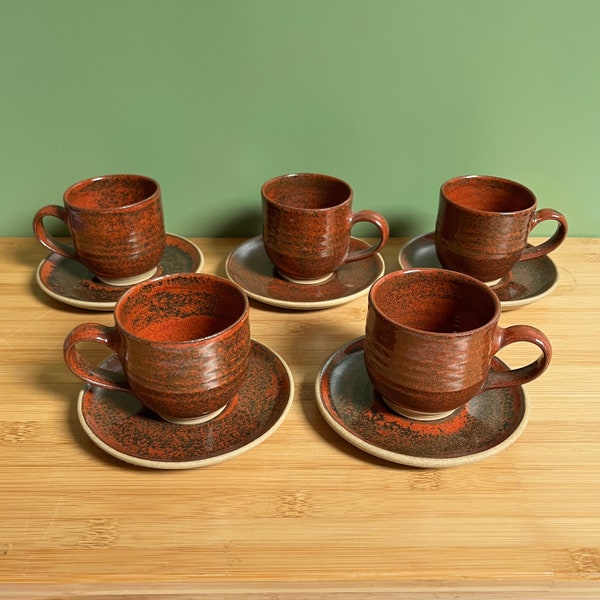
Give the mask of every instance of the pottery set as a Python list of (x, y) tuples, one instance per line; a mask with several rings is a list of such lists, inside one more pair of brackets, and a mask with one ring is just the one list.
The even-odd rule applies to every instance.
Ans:
[[(388, 222), (373, 210), (352, 211), (353, 191), (347, 183), (331, 176), (305, 173), (274, 177), (262, 186), (263, 235), (244, 242), (226, 258), (226, 278), (202, 273), (203, 257), (200, 250), (186, 239), (165, 232), (160, 186), (148, 177), (115, 174), (73, 184), (64, 194), (64, 206), (50, 205), (37, 211), (33, 223), (35, 235), (53, 253), (40, 263), (36, 275), (41, 288), (52, 297), (75, 307), (114, 311), (114, 327), (85, 322), (75, 327), (64, 340), (64, 362), (85, 385), (78, 399), (78, 418), (87, 435), (104, 451), (124, 461), (148, 467), (173, 469), (204, 466), (234, 457), (264, 441), (284, 420), (294, 396), (293, 375), (282, 357), (250, 336), (249, 297), (270, 305), (301, 310), (333, 307), (368, 294), (365, 335), (341, 348), (325, 362), (316, 380), (316, 402), (324, 418), (342, 437), (367, 452), (396, 463), (439, 468), (479, 460), (503, 449), (520, 435), (527, 421), (527, 405), (522, 386), (543, 374), (551, 359), (551, 344), (543, 333), (530, 325), (499, 327), (500, 312), (508, 308), (499, 291), (514, 284), (520, 264), (546, 260), (567, 234), (566, 218), (551, 209), (537, 210), (534, 194), (519, 184), (492, 177), (460, 177), (442, 185), (435, 232), (410, 241), (399, 254), (400, 269), (386, 275), (380, 251), (389, 238)], [(528, 365), (511, 370), (495, 356), (503, 346), (519, 341), (537, 345), (541, 355)], [(558, 221), (557, 232), (535, 249), (526, 243), (530, 230), (543, 220)], [(77, 346), (83, 341), (105, 345), (113, 354), (99, 365), (92, 364)], [(58, 241), (44, 226), (45, 217), (60, 218), (68, 227), (73, 242)], [(380, 234), (373, 245), (351, 236), (357, 222), (370, 222)], [(525, 299), (532, 302), (546, 291)]]

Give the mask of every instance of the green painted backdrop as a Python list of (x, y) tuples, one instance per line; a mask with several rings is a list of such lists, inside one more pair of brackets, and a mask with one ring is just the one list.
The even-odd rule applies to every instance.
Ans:
[(0, 162), (2, 169), (0, 236), (30, 235), (32, 214), (43, 204), (60, 203), (64, 189), (81, 178), (115, 172), (137, 172), (155, 177), (162, 185), (168, 231), (188, 236), (248, 236), (260, 233), (260, 184), (274, 175), (302, 171), (324, 172), (346, 179), (355, 189), (355, 208), (373, 208), (386, 214), (395, 235), (417, 235), (433, 229), (440, 183), (452, 176), (476, 172), (513, 178), (533, 188), (540, 206), (552, 206), (568, 215), (571, 236), (600, 235), (600, 37), (600, 3), (596, 0), (163, 0), (0, 0)]

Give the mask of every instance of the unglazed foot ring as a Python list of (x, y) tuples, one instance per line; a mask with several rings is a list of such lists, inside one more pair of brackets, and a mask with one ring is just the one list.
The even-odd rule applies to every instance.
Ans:
[(455, 409), (448, 411), (433, 413), (417, 411), (398, 406), (383, 397), (382, 398), (385, 404), (394, 412), (402, 416), (413, 420), (422, 421), (433, 421), (443, 419), (453, 414), (458, 409)]
[(154, 276), (159, 268), (155, 267), (154, 268), (142, 274), (125, 278), (113, 279), (98, 277), (102, 282), (108, 285), (120, 287), (129, 287), (147, 280)]
[(295, 284), (306, 285), (316, 285), (321, 284), (329, 280), (333, 275), (333, 273), (330, 273), (324, 276), (318, 278), (312, 279), (298, 279), (290, 277), (278, 271), (281, 276), (286, 280), (290, 282)]
[(207, 422), (214, 419), (222, 413), (228, 405), (226, 405), (213, 412), (203, 415), (199, 417), (185, 418), (180, 418), (168, 416), (161, 414), (159, 416), (166, 421), (178, 425), (195, 425)]

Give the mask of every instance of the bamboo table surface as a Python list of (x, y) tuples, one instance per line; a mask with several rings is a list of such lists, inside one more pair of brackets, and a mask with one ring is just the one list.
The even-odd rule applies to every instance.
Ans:
[[(501, 326), (526, 322), (545, 332), (555, 348), (551, 366), (541, 378), (525, 386), (531, 416), (522, 437), (504, 451), (478, 463), (439, 470), (409, 468), (371, 456), (343, 440), (323, 419), (315, 402), (314, 383), (322, 363), (345, 343), (363, 334), (367, 303), (366, 295), (342, 306), (318, 311), (285, 310), (250, 301), (252, 337), (274, 349), (289, 365), (295, 381), (295, 400), (283, 424), (263, 443), (234, 459), (200, 469), (166, 471), (135, 467), (103, 453), (84, 433), (77, 419), (76, 402), (81, 385), (62, 362), (62, 341), (75, 324), (89, 320), (113, 325), (112, 313), (76, 309), (51, 299), (36, 286), (34, 270), (47, 253), (34, 238), (0, 238), (0, 371), (4, 386), (0, 403), (0, 598), (240, 598), (261, 600), (319, 598), (478, 598), (600, 598), (600, 239), (568, 239), (552, 256), (561, 276), (554, 292), (532, 304), (501, 314)], [(194, 239), (206, 258), (203, 270), (225, 276), (225, 259), (242, 239)], [(404, 239), (393, 239), (382, 252), (388, 271), (399, 268), (397, 258)], [(501, 352), (504, 362), (523, 361), (529, 350), (527, 344), (516, 344)]]

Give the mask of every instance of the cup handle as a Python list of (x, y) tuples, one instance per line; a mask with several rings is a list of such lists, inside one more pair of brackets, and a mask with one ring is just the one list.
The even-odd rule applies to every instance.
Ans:
[(515, 325), (504, 329), (497, 327), (494, 342), (495, 349), (494, 354), (507, 345), (517, 342), (529, 342), (539, 347), (542, 353), (536, 360), (525, 366), (507, 371), (490, 371), (487, 378), (483, 389), (492, 389), (522, 385), (527, 383), (537, 378), (545, 371), (549, 364), (552, 356), (552, 347), (547, 337), (540, 330), (528, 325)]
[(75, 327), (66, 337), (63, 348), (64, 359), (68, 367), (77, 377), (86, 382), (103, 388), (131, 393), (131, 389), (124, 374), (115, 372), (92, 364), (82, 356), (76, 346), (81, 342), (96, 342), (107, 346), (117, 353), (119, 342), (119, 335), (114, 327), (109, 327), (94, 323), (83, 323)]
[(64, 207), (57, 205), (48, 205), (38, 210), (33, 219), (33, 226), (34, 234), (42, 244), (50, 250), (63, 256), (70, 258), (77, 259), (77, 255), (73, 246), (61, 242), (48, 233), (43, 222), (44, 217), (48, 216), (57, 218), (68, 225), (68, 218), (67, 211)]
[(530, 223), (529, 231), (543, 221), (555, 220), (558, 224), (557, 230), (548, 240), (537, 246), (530, 246), (525, 249), (521, 255), (520, 260), (527, 260), (544, 256), (557, 248), (564, 240), (567, 234), (568, 227), (566, 219), (563, 214), (553, 209), (545, 208), (535, 212)]
[(359, 222), (368, 222), (376, 226), (380, 235), (378, 243), (365, 249), (355, 250), (349, 253), (344, 263), (352, 262), (365, 259), (377, 253), (385, 244), (389, 237), (389, 226), (386, 219), (378, 212), (371, 210), (362, 210), (351, 214), (350, 220), (350, 228)]

